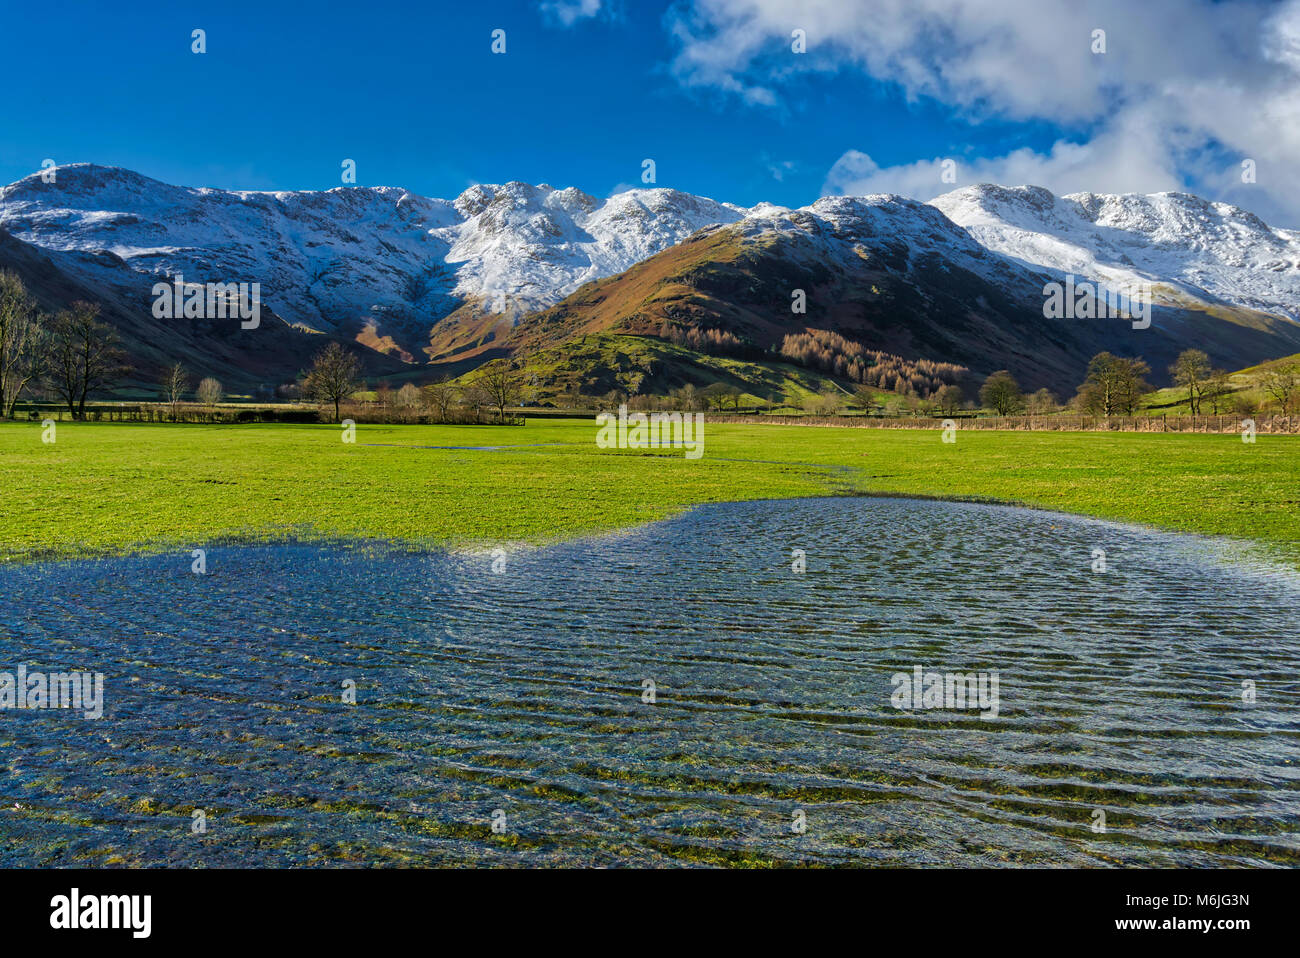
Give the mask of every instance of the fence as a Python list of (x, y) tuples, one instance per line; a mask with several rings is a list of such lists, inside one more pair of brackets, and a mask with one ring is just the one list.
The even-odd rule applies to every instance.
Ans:
[[(180, 407), (174, 415), (170, 407), (163, 405), (117, 405), (113, 406), (87, 406), (84, 422), (186, 423), (252, 423), (261, 422), (312, 423), (324, 421), (317, 410), (312, 408), (283, 409), (252, 407), (246, 408), (186, 406)], [(14, 419), (70, 421), (75, 418), (66, 407), (41, 407), (15, 408)]]
[[(951, 417), (958, 430), (1163, 432), (1240, 434), (1245, 420), (1253, 418), (1257, 434), (1300, 434), (1300, 415), (1196, 416), (1099, 417), (1068, 415), (995, 417)], [(206, 407), (183, 403), (174, 416), (170, 406), (162, 404), (88, 406), (85, 418), (89, 422), (202, 423), (225, 424), (258, 423), (316, 423), (333, 421), (333, 410), (319, 410), (314, 407)], [(718, 414), (706, 413), (707, 422), (767, 425), (791, 425), (885, 429), (941, 429), (946, 419), (933, 417), (831, 416)], [(367, 423), (499, 425), (493, 410), (454, 410), (445, 421), (428, 412), (385, 409), (367, 404), (346, 403), (342, 407), (341, 418)], [(15, 409), (14, 419), (67, 421), (73, 418), (66, 407), (24, 405)], [(595, 415), (589, 412), (515, 408), (507, 411), (505, 425), (522, 425), (525, 417)]]
[[(169, 405), (157, 404), (122, 405), (87, 406), (84, 419), (88, 422), (183, 423), (220, 424), (273, 423), (329, 423), (334, 421), (333, 408), (319, 409), (313, 406), (287, 408), (249, 406), (245, 407), (209, 407), (185, 404), (173, 412)], [(522, 425), (524, 420), (508, 412), (504, 423), (499, 423), (494, 412), (485, 409), (476, 414), (470, 410), (453, 410), (447, 419), (442, 419), (428, 412), (386, 409), (366, 404), (344, 403), (341, 408), (340, 418), (367, 424), (396, 424)], [(27, 406), (14, 409), (14, 418), (37, 422), (45, 420), (70, 421), (75, 418), (65, 406)]]
[[(1249, 416), (1196, 416), (1100, 417), (1065, 415), (1046, 416), (978, 417), (952, 418), (958, 430), (1159, 432), (1198, 433), (1241, 433)], [(770, 425), (788, 425), (888, 429), (941, 429), (946, 420), (942, 418), (855, 416), (740, 416), (708, 413), (707, 422)], [(1258, 434), (1300, 434), (1300, 416), (1257, 416), (1252, 418)]]

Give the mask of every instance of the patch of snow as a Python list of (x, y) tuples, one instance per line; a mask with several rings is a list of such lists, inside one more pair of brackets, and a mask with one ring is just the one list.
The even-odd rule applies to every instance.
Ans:
[(1263, 311), (1300, 321), (1300, 232), (1272, 228), (1246, 210), (1183, 193), (1121, 194), (1080, 193), (1059, 197), (1038, 186), (1007, 188), (987, 184), (955, 190), (930, 202), (986, 247), (1036, 268), (1101, 282), (1165, 284), (1183, 295)]

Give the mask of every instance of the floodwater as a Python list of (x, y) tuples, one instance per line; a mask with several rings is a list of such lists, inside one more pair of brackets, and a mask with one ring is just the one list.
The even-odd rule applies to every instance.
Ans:
[[(103, 717), (62, 709), (0, 710), (0, 865), (640, 865), (727, 864), (1243, 866), (1300, 864), (1300, 593), (1294, 575), (1237, 560), (1211, 541), (1014, 508), (910, 500), (830, 498), (715, 505), (633, 531), (544, 548), (442, 554), (355, 543), (210, 547), (206, 575), (193, 574), (190, 553), (0, 567), (0, 672), (87, 670), (104, 674)], [(899, 709), (894, 676), (923, 672), (997, 674), (997, 716), (948, 701)]]

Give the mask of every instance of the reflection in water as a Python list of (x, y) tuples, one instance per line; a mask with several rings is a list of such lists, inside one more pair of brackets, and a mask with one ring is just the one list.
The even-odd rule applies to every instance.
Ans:
[[(1221, 563), (1197, 540), (1010, 508), (898, 500), (829, 499), (719, 505), (625, 534), (509, 555), (496, 575), (491, 554), (414, 554), (373, 546), (213, 547), (206, 576), (192, 575), (187, 554), (0, 568), (0, 667), (105, 672), (105, 717), (95, 721), (56, 711), (0, 711), (0, 864), (628, 864), (808, 862), (911, 865), (1068, 864), (1300, 864), (1300, 590), (1291, 578)], [(914, 668), (999, 672), (999, 717), (940, 710), (906, 712), (890, 707), (891, 675)], [(1092, 549), (1106, 549), (1108, 572), (1092, 572)], [(791, 550), (806, 550), (807, 572), (791, 572)], [(207, 833), (191, 833), (193, 809), (205, 811)], [(1242, 681), (1256, 683), (1256, 704), (1242, 704)], [(341, 701), (346, 681), (356, 682), (356, 706)], [(505, 834), (490, 831), (495, 809), (505, 812)], [(642, 702), (644, 680), (655, 683), (655, 703)], [(806, 832), (791, 829), (798, 809), (806, 815)]]

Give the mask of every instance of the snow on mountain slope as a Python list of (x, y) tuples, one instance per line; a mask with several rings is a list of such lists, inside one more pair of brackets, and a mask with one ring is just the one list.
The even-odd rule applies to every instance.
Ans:
[[(1204, 350), (1217, 367), (1240, 368), (1300, 350), (1300, 324), (1275, 316), (1217, 309), (1155, 308), (1141, 325), (1129, 317), (1054, 319), (1043, 316), (1045, 270), (990, 250), (934, 206), (894, 194), (827, 198), (800, 209), (760, 206), (735, 223), (708, 227), (611, 278), (581, 288), (552, 308), (532, 315), (499, 339), (479, 338), (497, 350), (532, 355), (552, 351), (543, 365), (564, 368), (591, 387), (610, 388), (591, 364), (588, 337), (608, 334), (651, 337), (692, 348), (754, 358), (785, 350), (853, 382), (863, 382), (869, 365), (855, 369), (851, 344), (906, 360), (959, 364), (979, 377), (1006, 368), (1029, 388), (1046, 387), (1066, 397), (1084, 377), (1091, 358), (1103, 351), (1145, 357), (1157, 382), (1166, 383), (1168, 368), (1190, 344)], [(659, 373), (665, 381), (690, 378), (689, 362)]]
[(768, 204), (756, 205), (743, 220), (729, 228), (746, 238), (775, 233), (795, 243), (786, 249), (803, 250), (830, 261), (877, 256), (892, 257), (891, 268), (906, 269), (923, 257), (938, 253), (940, 259), (989, 277), (1012, 280), (1023, 288), (1029, 272), (1000, 256), (992, 254), (932, 205), (894, 194), (878, 194), (859, 197), (825, 197), (808, 206), (794, 210)]
[(738, 219), (744, 210), (667, 189), (634, 190), (600, 201), (577, 190), (515, 184), (473, 186), (454, 201), (430, 199), (392, 187), (348, 187), (319, 192), (256, 192), (174, 187), (124, 169), (78, 164), (57, 168), (55, 183), (44, 183), (39, 173), (0, 190), (0, 224), (21, 240), (54, 250), (109, 250), (141, 274), (141, 302), (159, 276), (181, 274), (190, 282), (260, 281), (263, 301), (288, 321), (313, 329), (346, 331), (363, 323), (420, 338), (432, 324), (468, 300), (493, 311), (514, 314), (551, 304), (589, 280), (621, 271), (703, 226)]
[(315, 329), (334, 329), (350, 320), (391, 313), (401, 318), (440, 308), (450, 283), (435, 282), (445, 245), (429, 234), (430, 228), (449, 225), (459, 218), (450, 204), (391, 188), (337, 189), (324, 192), (242, 192), (174, 187), (123, 169), (78, 165), (57, 168), (56, 182), (47, 184), (37, 174), (0, 190), (0, 224), (21, 240), (57, 250), (108, 250), (141, 274), (141, 302), (149, 303), (149, 291), (158, 276), (183, 275), (188, 282), (261, 282), (262, 300), (289, 322)]
[(1140, 282), (1167, 284), (1182, 296), (1155, 290), (1156, 301), (1178, 306), (1181, 296), (1225, 303), (1281, 315), (1300, 322), (1300, 232), (1272, 228), (1245, 210), (1182, 193), (1131, 194), (1117, 195), (1082, 193), (1059, 197), (1040, 187), (1024, 186), (1015, 188), (981, 185), (958, 189), (930, 202), (990, 250), (1052, 272), (1118, 284)]
[(573, 187), (562, 190), (513, 182), (500, 186), (479, 185), (470, 188), (454, 202), (464, 221), (431, 232), (451, 246), (445, 262), (458, 264), (456, 294), (467, 299), (482, 299), (484, 308), (493, 313), (522, 313), (551, 305), (586, 282), (616, 273), (674, 244), (703, 226), (734, 221), (744, 215), (744, 209), (668, 189), (629, 190), (603, 202)]
[(52, 250), (99, 254), (72, 262), (88, 285), (112, 281), (125, 302), (147, 308), (157, 279), (182, 273), (188, 282), (260, 282), (263, 302), (286, 322), (387, 347), (389, 336), (410, 356), (476, 348), (521, 315), (554, 304), (587, 282), (623, 272), (709, 225), (733, 226), (746, 235), (783, 234), (791, 256), (872, 258), (896, 269), (890, 258), (912, 260), (931, 252), (942, 270), (959, 267), (998, 281), (1008, 293), (1028, 300), (1040, 296), (1042, 273), (1157, 284), (1157, 301), (1186, 307), (1192, 299), (1247, 307), (1300, 321), (1300, 233), (1271, 228), (1248, 212), (1183, 194), (1057, 196), (1037, 187), (970, 186), (925, 204), (892, 196), (829, 197), (796, 211), (763, 203), (749, 210), (668, 189), (635, 189), (601, 200), (577, 190), (514, 183), (472, 186), (453, 201), (426, 198), (396, 187), (348, 187), (319, 192), (257, 192), (175, 187), (124, 169), (79, 164), (57, 168), (54, 184), (36, 174), (0, 190), (0, 224), (21, 240)]

